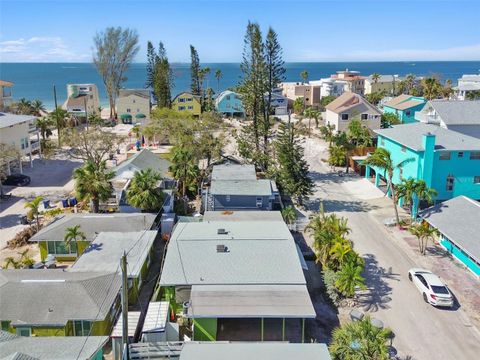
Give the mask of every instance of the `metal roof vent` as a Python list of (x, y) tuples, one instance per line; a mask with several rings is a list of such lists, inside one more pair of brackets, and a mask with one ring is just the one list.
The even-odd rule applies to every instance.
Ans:
[(217, 253), (225, 253), (229, 252), (229, 251), (228, 247), (222, 244), (221, 245), (217, 245), (216, 248)]
[(221, 228), (217, 230), (217, 234), (220, 235), (225, 235), (229, 233), (225, 230), (227, 229)]

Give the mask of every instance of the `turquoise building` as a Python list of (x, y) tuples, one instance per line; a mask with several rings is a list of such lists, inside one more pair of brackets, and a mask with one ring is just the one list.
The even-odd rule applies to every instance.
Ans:
[[(462, 195), (475, 199), (480, 199), (480, 140), (463, 134), (434, 125), (421, 123), (397, 125), (387, 129), (374, 130), (378, 136), (377, 147), (384, 148), (390, 152), (394, 164), (399, 164), (408, 159), (401, 168), (394, 171), (393, 183), (398, 184), (404, 179), (412, 178), (419, 180), (424, 180), (429, 187), (434, 189), (438, 192), (437, 201), (443, 201)], [(382, 169), (367, 166), (365, 176), (369, 178), (375, 175), (375, 185), (379, 186), (381, 180), (385, 181), (386, 175)]]
[(220, 113), (228, 116), (243, 117), (245, 116), (245, 112), (243, 104), (240, 95), (232, 91), (226, 90), (219, 94), (215, 100), (215, 105), (216, 111)]
[(409, 95), (403, 94), (396, 97), (384, 104), (383, 109), (384, 113), (393, 113), (397, 115), (403, 124), (413, 123), (417, 121), (415, 118), (415, 112), (421, 111), (426, 104), (427, 100), (422, 97), (417, 97)]

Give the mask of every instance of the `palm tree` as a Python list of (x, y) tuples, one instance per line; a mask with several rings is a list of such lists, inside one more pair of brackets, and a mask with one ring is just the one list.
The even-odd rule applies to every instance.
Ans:
[(139, 208), (145, 211), (151, 212), (159, 210), (162, 206), (164, 199), (164, 194), (158, 186), (158, 183), (161, 179), (161, 175), (157, 172), (150, 168), (136, 172), (127, 191), (127, 200), (129, 204), (137, 208)]
[(190, 190), (194, 190), (197, 184), (196, 184), (198, 177), (199, 173), (199, 169), (197, 163), (193, 150), (189, 147), (181, 146), (175, 146), (173, 150), (172, 163), (169, 170), (174, 176), (181, 184), (182, 190), (182, 196), (185, 197), (187, 189)]
[(215, 77), (217, 80), (217, 92), (219, 92), (220, 80), (221, 79), (223, 75), (221, 70), (219, 69), (218, 68), (215, 72)]
[(476, 90), (474, 91), (470, 91), (466, 93), (466, 99), (471, 100), (476, 100), (480, 98), (480, 90)]
[(41, 100), (40, 100), (37, 99), (32, 102), (31, 103), (30, 107), (31, 111), (31, 114), (35, 116), (42, 116), (43, 113), (46, 113), (46, 109), (44, 105)]
[(329, 142), (329, 147), (333, 146), (332, 145), (332, 142), (334, 138), (334, 134), (335, 126), (330, 124), (326, 124), (320, 128), (320, 132), (322, 136), (325, 140)]
[(308, 118), (308, 135), (310, 138), (311, 130), (311, 120), (314, 116), (313, 117), (313, 112), (316, 111), (312, 108), (310, 107), (306, 109), (305, 108), (304, 114), (303, 112), (304, 117)]
[(436, 190), (428, 187), (424, 180), (417, 180), (410, 178), (408, 179), (402, 179), (401, 183), (397, 185), (397, 195), (398, 199), (403, 199), (405, 204), (410, 210), (412, 218), (416, 219), (419, 201), (425, 201), (429, 204), (433, 203), (433, 199), (438, 194)]
[(343, 266), (353, 254), (353, 251), (351, 242), (342, 237), (338, 237), (329, 251), (331, 256), (330, 261), (332, 264), (331, 268), (335, 270), (342, 268)]
[(17, 104), (16, 103), (17, 109), (17, 111), (21, 114), (28, 115), (32, 113), (32, 103), (24, 98), (21, 98)]
[(46, 141), (48, 137), (52, 135), (51, 127), (52, 123), (51, 118), (47, 117), (41, 117), (36, 120), (36, 125), (40, 132), (43, 142), (45, 142)]
[(86, 236), (84, 232), (81, 229), (80, 225), (76, 225), (71, 227), (66, 228), (64, 239), (65, 246), (66, 248), (70, 247), (72, 240), (75, 244), (75, 248), (77, 248), (76, 246), (76, 242), (80, 240), (84, 241), (85, 239), (86, 241)]
[(329, 156), (328, 161), (331, 167), (340, 166), (344, 166), (346, 161), (347, 151), (343, 146), (338, 145), (334, 145), (330, 147), (329, 148)]
[(307, 82), (309, 75), (308, 71), (305, 70), (300, 73), (300, 77), (302, 78), (302, 82), (305, 83)]
[(429, 240), (434, 240), (438, 234), (438, 231), (434, 228), (430, 227), (428, 223), (423, 222), (419, 224), (417, 223), (410, 226), (409, 229), (412, 234), (417, 237), (418, 242), (419, 246), (419, 250), (422, 255), (425, 255), (427, 246)]
[(81, 167), (74, 170), (73, 177), (75, 181), (75, 189), (78, 198), (84, 201), (90, 201), (92, 212), (97, 213), (99, 212), (99, 205), (100, 201), (105, 201), (112, 195), (112, 187), (110, 181), (114, 178), (114, 173), (107, 170), (105, 161), (101, 162), (97, 168), (92, 161), (87, 161), (84, 166)]
[(28, 248), (18, 254), (21, 256), (19, 261), (21, 265), (21, 267), (28, 268), (30, 268), (35, 262), (33, 258), (29, 255), (29, 250)]
[(340, 327), (336, 328), (333, 332), (332, 341), (329, 348), (332, 360), (362, 360), (366, 359), (371, 360), (389, 360), (388, 343), (391, 333), (390, 329), (380, 328), (372, 325), (370, 317), (366, 316), (362, 320), (348, 323)]
[(381, 75), (377, 73), (373, 73), (371, 76), (371, 79), (375, 82), (373, 83), (377, 83), (378, 81), (381, 77)]
[(282, 215), (284, 219), (284, 220), (288, 225), (291, 230), (291, 225), (296, 221), (297, 217), (297, 215), (294, 207), (290, 205), (290, 206), (285, 207), (282, 211)]
[(438, 97), (439, 93), (441, 89), (441, 85), (435, 77), (427, 77), (422, 80), (422, 83), (424, 95), (426, 99), (431, 100)]
[(385, 176), (386, 174), (387, 182), (387, 195), (389, 190), (391, 193), (392, 199), (396, 220), (398, 226), (400, 222), (397, 206), (397, 202), (396, 189), (393, 179), (394, 171), (401, 169), (405, 164), (412, 161), (412, 158), (408, 158), (403, 160), (398, 163), (394, 163), (391, 156), (391, 153), (387, 150), (383, 148), (376, 148), (375, 152), (368, 157), (363, 162), (364, 165), (371, 166), (377, 168), (377, 170), (383, 170)]
[(365, 288), (365, 280), (361, 275), (364, 269), (364, 262), (362, 258), (357, 256), (349, 259), (340, 269), (337, 274), (337, 279), (335, 283), (336, 288), (345, 296), (350, 298), (354, 296), (357, 288)]
[(30, 202), (27, 202), (24, 206), (25, 208), (30, 209), (29, 214), (33, 217), (35, 217), (36, 222), (36, 226), (37, 232), (38, 232), (40, 228), (39, 217), (40, 214), (39, 209), (41, 203), (43, 199), (43, 198), (39, 196)]
[(408, 94), (412, 95), (411, 94), (412, 89), (413, 90), (415, 83), (416, 76), (413, 74), (409, 74), (405, 77), (405, 81)]
[(12, 257), (6, 257), (3, 265), (3, 269), (7, 269), (10, 267), (12, 267), (14, 269), (19, 269), (22, 267), (20, 262), (16, 260)]
[(50, 113), (50, 115), (52, 122), (55, 126), (57, 128), (58, 144), (59, 148), (61, 145), (61, 130), (67, 125), (67, 121), (69, 117), (67, 111), (61, 108), (62, 107), (58, 107)]

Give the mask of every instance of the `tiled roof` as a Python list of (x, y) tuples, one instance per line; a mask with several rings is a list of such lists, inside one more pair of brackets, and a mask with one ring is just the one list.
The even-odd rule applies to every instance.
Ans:
[(365, 99), (361, 96), (355, 93), (349, 92), (345, 92), (325, 107), (326, 109), (338, 114), (351, 109), (361, 106), (363, 106), (366, 110), (374, 112), (380, 115), (380, 113), (377, 108), (376, 108)]

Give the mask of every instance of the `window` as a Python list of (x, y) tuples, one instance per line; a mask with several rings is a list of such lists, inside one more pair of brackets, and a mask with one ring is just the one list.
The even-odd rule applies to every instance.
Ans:
[(226, 195), (226, 202), (230, 202), (231, 200), (230, 195)]
[(263, 199), (261, 197), (257, 197), (256, 200), (256, 206), (257, 208), (261, 208), (263, 204)]
[(405, 111), (405, 115), (408, 116), (412, 115), (411, 114), (411, 112), (412, 111), (409, 110)]
[(179, 102), (184, 102), (187, 100), (184, 98), (179, 98)]
[(49, 254), (59, 255), (63, 255), (76, 254), (77, 252), (77, 245), (75, 241), (70, 242), (70, 244), (68, 248), (66, 246), (64, 242), (62, 241), (48, 241), (47, 244), (47, 250)]
[(185, 106), (179, 106), (178, 109), (180, 111), (185, 110)]
[(345, 113), (341, 114), (341, 120), (344, 120), (345, 121), (349, 119), (349, 115)]
[(406, 147), (404, 146), (402, 146), (401, 150), (402, 152), (406, 152)]
[(361, 120), (368, 120), (368, 114), (361, 114)]
[(90, 334), (91, 327), (91, 323), (90, 321), (76, 320), (74, 322), (74, 335), (77, 336), (89, 336)]
[(17, 327), (16, 331), (17, 335), (27, 337), (31, 336), (31, 328), (27, 327)]
[(427, 288), (428, 288), (428, 286), (426, 281), (423, 276), (417, 274), (416, 276), (423, 285)]
[(130, 107), (129, 109), (128, 107), (126, 110), (127, 113), (130, 113), (131, 111)]
[(449, 152), (441, 152), (439, 156), (439, 160), (450, 160), (451, 157), (451, 153)]
[(193, 110), (193, 106), (188, 106), (188, 110)]
[(480, 160), (480, 152), (471, 152), (470, 155), (470, 160)]
[(446, 181), (446, 191), (453, 191), (454, 185), (454, 177), (452, 175), (448, 175)]
[(90, 95), (90, 99), (93, 99), (93, 95)]
[(474, 182), (473, 180), (474, 184), (480, 184), (480, 176), (474, 176)]
[(463, 158), (464, 154), (464, 152), (458, 152), (458, 158)]
[(136, 101), (134, 98), (132, 102), (135, 103)]
[(230, 100), (230, 95), (227, 95), (226, 98), (226, 100)]
[(381, 145), (384, 146), (385, 146), (385, 139), (383, 138), (381, 138)]
[(9, 321), (1, 321), (0, 324), (0, 326), (1, 324), (0, 329), (4, 331), (8, 331), (9, 329)]
[(141, 109), (137, 108), (137, 113), (141, 111), (139, 110)]
[(193, 98), (187, 98), (186, 101), (188, 102), (192, 102), (193, 100)]

